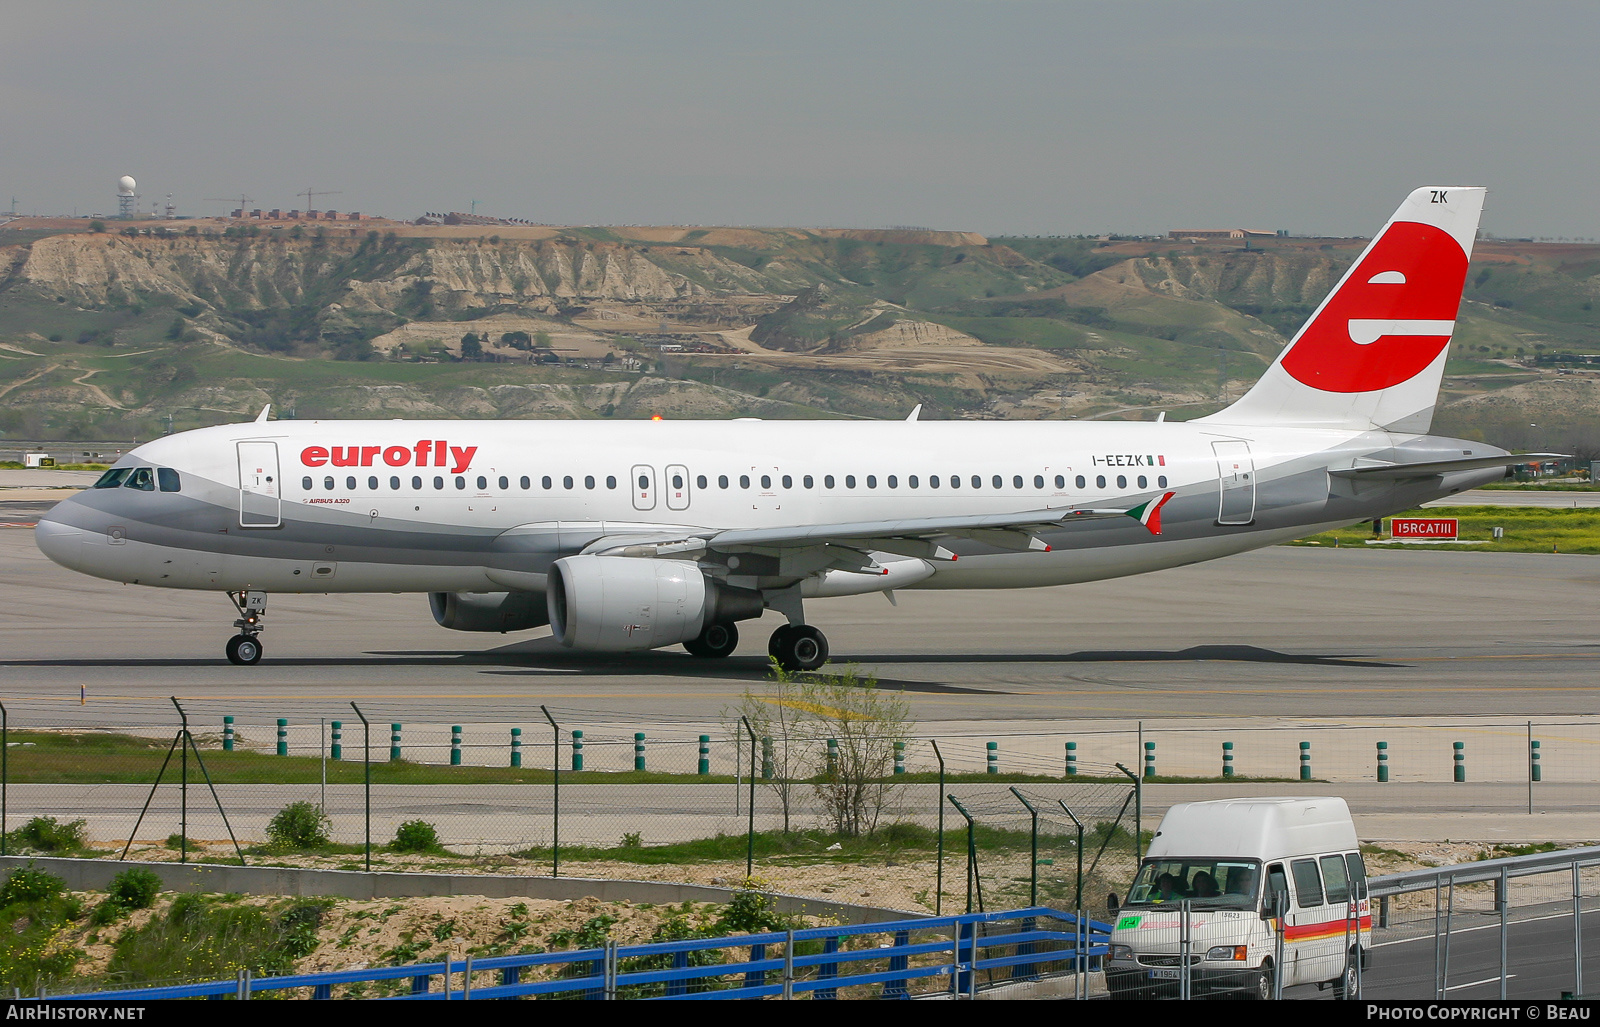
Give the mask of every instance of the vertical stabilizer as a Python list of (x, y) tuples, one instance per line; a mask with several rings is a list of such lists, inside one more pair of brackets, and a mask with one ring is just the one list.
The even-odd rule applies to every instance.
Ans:
[(1486, 191), (1477, 187), (1426, 187), (1413, 191), (1253, 388), (1232, 406), (1201, 421), (1223, 424), (1285, 424), (1363, 429), (1376, 428), (1425, 433), (1431, 422)]

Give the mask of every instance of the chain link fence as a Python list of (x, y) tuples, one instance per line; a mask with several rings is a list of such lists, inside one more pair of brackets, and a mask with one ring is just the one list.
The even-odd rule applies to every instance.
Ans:
[[(1155, 825), (1135, 784), (1189, 779), (1237, 783), (1241, 794), (1271, 792), (1286, 782), (1385, 784), (1401, 802), (1415, 788), (1500, 787), (1474, 803), (1543, 810), (1587, 809), (1595, 803), (1600, 717), (1514, 723), (1496, 719), (1402, 723), (1086, 724), (1047, 734), (1000, 723), (992, 732), (930, 736), (910, 725), (887, 746), (880, 770), (841, 784), (837, 771), (852, 758), (850, 737), (748, 724), (724, 709), (701, 717), (620, 723), (614, 712), (562, 706), (505, 709), (470, 724), (451, 720), (447, 703), (362, 701), (344, 713), (324, 701), (316, 717), (297, 714), (282, 700), (182, 701), (192, 744), (179, 744), (179, 707), (134, 700), (88, 699), (65, 707), (13, 706), (5, 717), (0, 796), (8, 851), (80, 852), (148, 860), (239, 860), (349, 869), (424, 869), (672, 880), (736, 886), (750, 875), (776, 891), (914, 912), (966, 912), (1037, 904), (1104, 917), (1107, 895), (1132, 883), (1141, 832)], [(857, 788), (852, 815), (840, 812), (844, 785)]]

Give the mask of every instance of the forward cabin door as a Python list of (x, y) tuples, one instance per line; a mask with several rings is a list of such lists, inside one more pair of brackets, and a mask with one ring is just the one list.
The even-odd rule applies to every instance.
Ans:
[(1248, 443), (1241, 441), (1212, 442), (1218, 466), (1220, 489), (1220, 505), (1217, 523), (1223, 525), (1247, 525), (1253, 522), (1256, 496), (1254, 466)]
[(637, 465), (632, 468), (630, 483), (632, 490), (633, 504), (636, 510), (645, 511), (654, 509), (656, 505), (655, 472), (653, 467), (646, 465)]
[(281, 485), (276, 442), (247, 441), (237, 443), (240, 489), (239, 523), (242, 528), (274, 528), (281, 526)]

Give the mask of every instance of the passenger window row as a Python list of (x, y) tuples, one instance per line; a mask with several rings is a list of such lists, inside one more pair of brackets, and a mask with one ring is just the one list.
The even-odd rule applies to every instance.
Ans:
[[(940, 475), (908, 475), (903, 480), (908, 489), (941, 489), (946, 483)], [(437, 475), (428, 480), (421, 476), (411, 476), (408, 486), (415, 491), (423, 490), (427, 481), (435, 491), (447, 489), (447, 477)], [(456, 490), (465, 491), (469, 486), (469, 477), (457, 474), (450, 480)], [(860, 479), (869, 491), (879, 488), (879, 476), (868, 473)], [(556, 487), (556, 480), (550, 475), (539, 477), (539, 487), (548, 492)], [(902, 483), (899, 475), (884, 476), (883, 483), (888, 489), (898, 489)], [(173, 488), (167, 488), (163, 477), (162, 491), (177, 491), (177, 472), (160, 468), (161, 475), (172, 475)], [(851, 491), (858, 487), (858, 477), (852, 473), (843, 476), (844, 488)], [(1013, 475), (1010, 482), (1012, 489), (1024, 490), (1028, 484), (1023, 475)], [(406, 482), (401, 476), (390, 476), (387, 483), (390, 490), (399, 491)], [(1047, 488), (1046, 476), (1035, 474), (1030, 481), (1035, 491)], [(478, 475), (474, 483), (478, 492), (488, 491), (490, 484), (488, 476)], [(511, 491), (511, 478), (501, 474), (495, 482), (501, 492)], [(329, 475), (322, 478), (322, 489), (332, 491), (338, 487), (337, 477)], [(1007, 483), (1002, 475), (994, 475), (990, 480), (990, 488), (1003, 491)], [(743, 473), (737, 477), (738, 487), (743, 490), (752, 488), (752, 476)], [(574, 475), (560, 477), (560, 488), (572, 491), (576, 486)], [(367, 476), (365, 484), (369, 490), (378, 491), (382, 484), (379, 476)], [(793, 475), (783, 474), (778, 479), (783, 489), (793, 489), (795, 482)], [(597, 477), (588, 474), (582, 478), (583, 489), (597, 489)], [(963, 488), (963, 477), (951, 474), (947, 480), (949, 489)], [(670, 487), (679, 491), (685, 487), (683, 474), (673, 474)], [(356, 475), (344, 478), (345, 490), (355, 490), (361, 485)], [(773, 475), (759, 475), (760, 489), (773, 489)], [(1066, 476), (1058, 474), (1053, 477), (1054, 487), (1059, 490), (1068, 488)], [(519, 487), (525, 491), (533, 488), (533, 479), (525, 475), (517, 479)], [(717, 488), (725, 490), (731, 487), (729, 475), (717, 475)], [(984, 488), (983, 476), (973, 474), (969, 480), (971, 489)], [(837, 488), (836, 476), (823, 475), (823, 487), (830, 490)], [(815, 478), (808, 474), (800, 477), (802, 488), (815, 488)], [(696, 477), (696, 485), (701, 491), (709, 488), (709, 478), (703, 474)], [(650, 476), (641, 474), (637, 483), (639, 490), (650, 489)], [(1140, 490), (1150, 488), (1149, 477), (1140, 474), (1135, 480)], [(1073, 485), (1080, 490), (1088, 489), (1085, 475), (1076, 475)], [(315, 487), (314, 477), (304, 476), (301, 488), (311, 492)], [(1104, 474), (1094, 478), (1096, 489), (1108, 488), (1108, 479)], [(614, 490), (618, 487), (616, 476), (605, 476), (605, 489)], [(1127, 489), (1129, 482), (1126, 475), (1116, 475), (1116, 488)], [(1163, 474), (1156, 479), (1156, 488), (1167, 489), (1169, 479)], [(108, 485), (104, 476), (95, 488), (116, 487), (121, 481)], [(132, 469), (144, 472), (148, 478), (149, 468)], [(117, 469), (125, 474), (130, 469)]]

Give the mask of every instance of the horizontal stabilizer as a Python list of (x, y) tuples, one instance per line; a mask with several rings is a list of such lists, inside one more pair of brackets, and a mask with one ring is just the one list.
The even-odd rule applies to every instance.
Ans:
[(1515, 466), (1532, 462), (1565, 457), (1567, 454), (1535, 453), (1531, 454), (1505, 454), (1497, 456), (1476, 457), (1397, 464), (1377, 464), (1329, 471), (1334, 476), (1365, 480), (1381, 480), (1419, 478), (1477, 469)]

